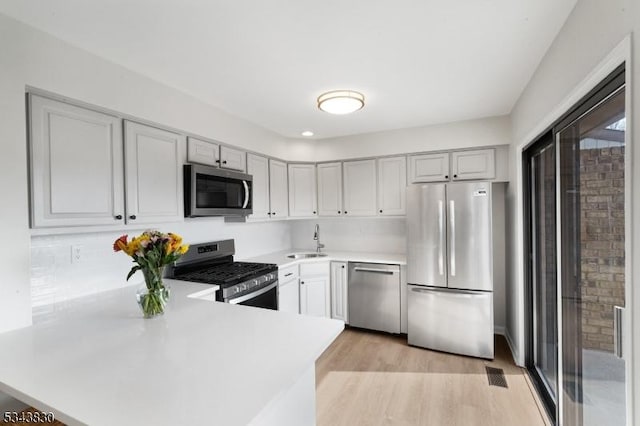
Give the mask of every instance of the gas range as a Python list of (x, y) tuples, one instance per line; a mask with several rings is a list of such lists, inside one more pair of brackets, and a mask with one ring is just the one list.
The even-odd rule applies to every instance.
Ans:
[(274, 264), (239, 262), (234, 261), (235, 247), (234, 240), (223, 240), (214, 242), (192, 245), (187, 253), (175, 263), (168, 273), (168, 277), (178, 280), (216, 285), (220, 287), (215, 299), (222, 302), (260, 307), (277, 310), (277, 287), (278, 267)]

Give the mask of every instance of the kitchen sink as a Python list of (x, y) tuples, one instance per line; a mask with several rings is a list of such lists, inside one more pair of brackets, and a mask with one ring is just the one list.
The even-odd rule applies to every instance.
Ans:
[(325, 253), (320, 253), (312, 252), (310, 253), (295, 253), (287, 255), (288, 258), (295, 259), (304, 259), (311, 258), (324, 257), (328, 255)]

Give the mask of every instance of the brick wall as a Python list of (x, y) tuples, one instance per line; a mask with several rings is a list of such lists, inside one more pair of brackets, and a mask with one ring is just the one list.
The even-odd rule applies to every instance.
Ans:
[(581, 207), (581, 253), (582, 335), (584, 348), (613, 351), (613, 305), (624, 306), (624, 254), (624, 148), (620, 147), (613, 148), (587, 149), (581, 151), (580, 185)]

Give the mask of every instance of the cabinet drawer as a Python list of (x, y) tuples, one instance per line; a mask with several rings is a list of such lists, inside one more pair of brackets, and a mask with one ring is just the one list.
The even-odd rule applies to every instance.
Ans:
[(328, 276), (330, 272), (329, 262), (316, 262), (312, 263), (306, 263), (300, 264), (300, 276), (303, 277), (316, 276), (321, 275)]
[(298, 270), (298, 265), (294, 265), (287, 267), (283, 268), (279, 268), (278, 273), (278, 279), (280, 283), (284, 283), (298, 278), (299, 275)]

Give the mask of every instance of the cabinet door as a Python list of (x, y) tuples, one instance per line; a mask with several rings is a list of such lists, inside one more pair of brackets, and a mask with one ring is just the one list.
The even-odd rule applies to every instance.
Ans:
[(275, 160), (269, 160), (270, 190), (270, 208), (271, 218), (284, 218), (288, 217), (288, 195), (287, 172), (287, 167), (286, 163)]
[(347, 270), (347, 266), (346, 262), (332, 262), (331, 265), (331, 318), (343, 320), (346, 323), (348, 323), (348, 311)]
[(301, 278), (300, 283), (300, 310), (302, 314), (313, 316), (326, 317), (330, 316), (328, 300), (326, 299), (328, 284), (328, 277), (315, 277), (311, 278)]
[(160, 129), (129, 121), (125, 121), (125, 167), (127, 214), (127, 223), (138, 224), (178, 221), (183, 220), (183, 195), (181, 167), (183, 162), (183, 150), (184, 145), (183, 136)]
[(344, 211), (345, 215), (354, 216), (373, 216), (377, 214), (377, 205), (376, 194), (377, 190), (376, 171), (376, 164), (375, 160), (363, 160), (359, 161), (343, 162), (344, 174)]
[(279, 300), (278, 305), (279, 311), (285, 312), (296, 313), (300, 313), (299, 304), (299, 290), (298, 279), (294, 279), (284, 283), (279, 283)]
[(115, 117), (37, 96), (30, 95), (30, 121), (31, 223), (33, 227), (99, 225), (124, 223), (123, 149), (121, 120)]
[(427, 182), (448, 181), (450, 176), (449, 169), (450, 157), (449, 153), (439, 153), (435, 154), (415, 155), (409, 157), (410, 183)]
[(453, 180), (491, 179), (495, 178), (495, 149), (485, 149), (481, 150), (452, 152), (452, 166)]
[(268, 159), (264, 157), (252, 154), (247, 154), (247, 173), (253, 176), (252, 191), (253, 214), (248, 217), (253, 218), (269, 218), (269, 174)]
[(308, 217), (317, 215), (316, 176), (315, 165), (311, 164), (288, 164), (289, 190), (289, 215), (292, 217)]
[(246, 170), (246, 153), (243, 151), (235, 149), (225, 146), (220, 146), (220, 166), (223, 168), (245, 172)]
[(406, 212), (405, 200), (406, 202), (406, 157), (402, 156), (400, 157), (382, 158), (378, 160), (378, 215), (404, 215)]
[(342, 163), (332, 163), (320, 164), (317, 166), (318, 188), (318, 213), (322, 216), (338, 216), (342, 215), (343, 208), (342, 203), (342, 190), (343, 186), (342, 179)]
[(220, 146), (215, 143), (199, 139), (193, 137), (189, 137), (188, 142), (187, 161), (190, 163), (195, 163), (218, 167), (220, 162), (219, 159)]

